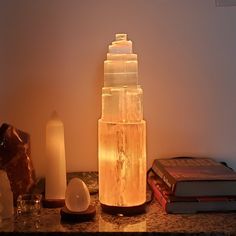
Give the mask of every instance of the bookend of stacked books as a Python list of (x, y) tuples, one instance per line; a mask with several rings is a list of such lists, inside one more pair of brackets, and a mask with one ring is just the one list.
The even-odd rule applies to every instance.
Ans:
[(152, 166), (147, 174), (147, 180), (148, 184), (152, 190), (154, 196), (167, 213), (186, 213), (209, 212), (219, 212), (236, 211), (236, 172), (224, 164), (216, 161), (210, 158), (177, 157), (176, 157), (175, 158), (165, 159), (155, 159)]

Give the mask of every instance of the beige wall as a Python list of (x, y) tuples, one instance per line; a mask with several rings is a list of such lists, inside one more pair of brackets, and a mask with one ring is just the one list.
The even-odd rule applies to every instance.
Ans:
[(236, 7), (215, 7), (215, 0), (96, 0), (47, 0), (0, 0), (0, 122), (8, 122), (31, 134), (32, 156), (38, 175), (44, 175), (45, 155), (44, 147), (45, 137), (45, 124), (52, 111), (56, 109), (64, 122), (65, 130), (67, 165), (67, 171), (97, 170), (97, 121), (101, 113), (101, 90), (103, 82), (103, 61), (106, 57), (107, 47), (117, 32), (125, 32), (134, 43), (134, 51), (138, 53), (140, 82), (144, 90), (144, 115), (147, 122), (147, 143), (148, 167), (154, 158), (181, 155), (210, 156), (227, 162), (236, 169), (236, 45)]

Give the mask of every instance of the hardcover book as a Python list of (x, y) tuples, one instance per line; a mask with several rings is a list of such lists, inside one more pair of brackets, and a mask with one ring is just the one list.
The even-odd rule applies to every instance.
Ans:
[(179, 158), (163, 159), (157, 159), (153, 161), (152, 169), (163, 181), (169, 188), (173, 195), (178, 196), (194, 196), (192, 197), (201, 196), (229, 196), (236, 195), (236, 173), (230, 168), (221, 163), (214, 160), (210, 158), (200, 158), (178, 157)]
[(227, 196), (221, 197), (178, 197), (174, 196), (170, 190), (162, 180), (162, 179), (151, 171), (150, 170), (147, 180), (149, 185), (153, 192), (154, 196), (160, 204), (163, 209), (168, 213), (185, 213), (187, 214), (201, 212), (215, 212), (236, 211), (236, 196), (226, 197)]

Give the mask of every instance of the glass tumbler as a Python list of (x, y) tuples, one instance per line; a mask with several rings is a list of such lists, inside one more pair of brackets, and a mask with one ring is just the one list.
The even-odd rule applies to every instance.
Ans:
[(17, 214), (20, 215), (30, 215), (39, 216), (41, 211), (41, 205), (42, 195), (40, 194), (21, 194), (23, 195), (19, 195), (17, 199)]

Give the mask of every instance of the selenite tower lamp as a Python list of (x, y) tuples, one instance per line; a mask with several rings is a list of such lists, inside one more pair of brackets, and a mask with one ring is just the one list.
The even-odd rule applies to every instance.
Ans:
[(146, 123), (143, 119), (143, 107), (142, 98), (143, 92), (141, 87), (138, 83), (138, 67), (137, 54), (132, 53), (132, 42), (127, 39), (127, 34), (116, 34), (116, 39), (109, 47), (109, 51), (107, 54), (107, 59), (104, 63), (104, 86), (102, 89), (102, 116), (98, 123), (99, 168), (99, 199), (103, 210), (109, 213), (116, 214), (130, 215), (138, 213), (142, 213), (145, 209), (146, 193)]

